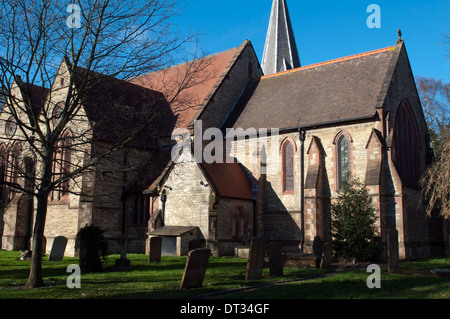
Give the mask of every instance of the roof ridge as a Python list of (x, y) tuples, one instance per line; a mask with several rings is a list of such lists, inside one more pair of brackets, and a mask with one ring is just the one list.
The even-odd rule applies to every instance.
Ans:
[(365, 52), (348, 56), (330, 60), (309, 65), (277, 73), (263, 76), (258, 79), (265, 79), (296, 72), (300, 71), (314, 68), (322, 66), (336, 63), (340, 62), (354, 59), (371, 55), (383, 52), (390, 51), (394, 51), (396, 46), (394, 45), (395, 46), (391, 46), (384, 48)]

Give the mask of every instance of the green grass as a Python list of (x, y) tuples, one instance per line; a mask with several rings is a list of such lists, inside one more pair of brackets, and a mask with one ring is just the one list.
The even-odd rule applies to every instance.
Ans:
[[(265, 267), (262, 280), (245, 281), (246, 260), (234, 258), (221, 258), (211, 257), (202, 289), (179, 290), (182, 275), (187, 257), (163, 257), (161, 263), (148, 263), (146, 255), (128, 254), (132, 264), (132, 270), (120, 272), (108, 270), (119, 256), (113, 255), (108, 257), (104, 272), (81, 274), (81, 289), (69, 289), (66, 284), (67, 277), (71, 274), (66, 272), (67, 266), (71, 264), (78, 264), (78, 258), (65, 258), (60, 262), (49, 262), (43, 258), (43, 271), (46, 287), (31, 290), (23, 289), (28, 277), (30, 262), (19, 260), (20, 252), (10, 252), (0, 251), (0, 299), (84, 299), (107, 298), (124, 299), (131, 298), (162, 299), (187, 298), (242, 287), (304, 278), (310, 276), (324, 276), (325, 270), (306, 268), (285, 268), (283, 277), (269, 277), (269, 270)], [(442, 277), (418, 275), (390, 274), (382, 266), (382, 289), (368, 289), (365, 283), (369, 274), (362, 270), (355, 270), (343, 273), (329, 275), (323, 278), (270, 285), (242, 293), (227, 295), (223, 298), (277, 299), (310, 298), (314, 299), (335, 298), (343, 299), (360, 298), (425, 298), (450, 299), (450, 276)], [(418, 269), (450, 268), (450, 258), (443, 258), (404, 263), (401, 268)]]
[(428, 270), (450, 268), (450, 258), (433, 258), (410, 262), (403, 262), (398, 273), (389, 273), (386, 267), (381, 267), (381, 289), (369, 289), (366, 284), (367, 278), (372, 274), (365, 271), (367, 270), (355, 270), (339, 274), (335, 274), (324, 278), (318, 278), (311, 280), (299, 281), (257, 289), (250, 292), (230, 295), (226, 298), (253, 299), (268, 299), (272, 298), (281, 299), (398, 299), (450, 299), (450, 276), (440, 276), (434, 275)]
[[(60, 262), (50, 262), (43, 258), (43, 274), (46, 287), (30, 290), (23, 289), (28, 277), (30, 262), (19, 260), (20, 252), (12, 252), (0, 251), (0, 299), (9, 298), (46, 298), (57, 299), (90, 298), (149, 298), (166, 299), (191, 297), (229, 289), (279, 280), (284, 280), (285, 277), (270, 277), (267, 267), (263, 272), (263, 279), (255, 281), (245, 281), (246, 260), (235, 258), (221, 258), (211, 257), (205, 278), (203, 288), (188, 290), (179, 289), (187, 257), (163, 257), (161, 263), (148, 263), (145, 255), (130, 254), (126, 257), (131, 260), (132, 270), (120, 272), (108, 270), (119, 256), (115, 255), (108, 256), (104, 273), (87, 273), (81, 275), (81, 289), (69, 289), (66, 284), (67, 277), (71, 274), (65, 271), (70, 264), (78, 264), (78, 258), (70, 258), (66, 257)], [(322, 273), (324, 270), (314, 269), (289, 269), (285, 271), (287, 278), (294, 278)]]

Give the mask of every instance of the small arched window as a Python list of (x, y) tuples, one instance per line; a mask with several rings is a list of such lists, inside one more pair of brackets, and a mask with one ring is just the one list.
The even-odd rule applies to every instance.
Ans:
[(295, 150), (293, 142), (287, 139), (282, 146), (282, 170), (283, 188), (283, 192), (294, 192), (294, 152)]

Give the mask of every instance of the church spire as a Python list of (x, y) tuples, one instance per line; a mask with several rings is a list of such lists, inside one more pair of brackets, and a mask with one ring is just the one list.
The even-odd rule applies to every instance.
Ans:
[(292, 26), (288, 10), (286, 0), (273, 0), (272, 9), (266, 40), (262, 62), (262, 68), (265, 75), (276, 73), (299, 67), (301, 66)]

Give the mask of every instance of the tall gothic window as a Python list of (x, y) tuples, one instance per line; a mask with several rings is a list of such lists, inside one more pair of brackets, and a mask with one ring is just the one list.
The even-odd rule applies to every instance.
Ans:
[(337, 159), (338, 169), (337, 173), (338, 183), (338, 190), (342, 190), (344, 182), (348, 182), (349, 178), (350, 169), (349, 142), (346, 136), (342, 135), (338, 140), (337, 145)]
[(283, 176), (283, 192), (294, 192), (294, 146), (292, 142), (288, 140), (284, 144), (282, 150)]
[(53, 175), (52, 179), (55, 181), (58, 179), (63, 179), (59, 186), (58, 188), (54, 190), (51, 194), (51, 200), (60, 200), (64, 196), (68, 195), (69, 191), (69, 179), (65, 180), (64, 179), (68, 174), (70, 174), (71, 169), (72, 151), (71, 153), (72, 139), (71, 134), (67, 130), (62, 136), (61, 140), (58, 142), (57, 147), (54, 153), (54, 157), (52, 169)]
[(412, 107), (410, 105), (406, 99), (400, 106), (398, 110), (395, 122), (392, 146), (392, 159), (401, 178), (404, 183), (411, 186), (417, 186), (419, 182), (421, 174), (420, 159), (420, 140), (417, 125)]

